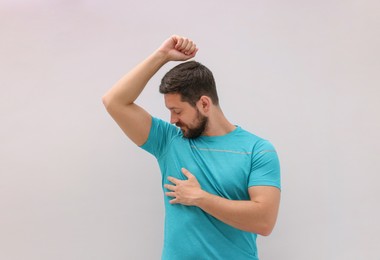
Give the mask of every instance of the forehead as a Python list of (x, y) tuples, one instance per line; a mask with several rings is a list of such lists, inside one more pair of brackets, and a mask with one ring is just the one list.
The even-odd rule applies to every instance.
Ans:
[(183, 102), (181, 99), (181, 95), (179, 94), (175, 94), (171, 93), (169, 94), (164, 94), (165, 106), (169, 109), (180, 108), (184, 108), (191, 105), (187, 102)]

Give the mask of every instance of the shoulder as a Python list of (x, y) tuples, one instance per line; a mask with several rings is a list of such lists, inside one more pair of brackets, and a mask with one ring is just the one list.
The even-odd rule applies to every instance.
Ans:
[(181, 133), (180, 129), (174, 125), (166, 121), (156, 117), (152, 117), (152, 122), (151, 131), (158, 130), (164, 131), (168, 133), (177, 134)]
[(152, 154), (158, 158), (165, 154), (168, 148), (173, 141), (174, 140), (179, 138), (182, 134), (180, 130), (175, 126), (163, 120), (156, 117), (152, 117), (152, 122), (151, 127), (148, 138), (144, 144), (139, 147), (147, 151)]
[(170, 143), (173, 139), (182, 137), (182, 133), (180, 129), (174, 125), (166, 121), (156, 117), (152, 117), (152, 123), (148, 139), (148, 141), (162, 144), (166, 144)]
[(239, 128), (238, 136), (244, 140), (243, 142), (247, 145), (247, 149), (251, 149), (251, 154), (254, 156), (258, 154), (266, 153), (270, 152), (271, 153), (276, 153), (276, 150), (272, 142), (264, 138), (246, 130), (240, 127)]
[(249, 131), (246, 130), (241, 127), (238, 127), (236, 136), (239, 138), (245, 139), (249, 144), (254, 146), (257, 147), (273, 147), (273, 146), (270, 141)]

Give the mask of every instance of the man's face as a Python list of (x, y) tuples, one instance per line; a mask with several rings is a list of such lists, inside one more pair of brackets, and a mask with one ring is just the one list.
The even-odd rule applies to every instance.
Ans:
[(193, 107), (187, 102), (182, 102), (180, 94), (164, 94), (165, 103), (166, 107), (170, 110), (171, 116), (170, 123), (174, 124), (181, 129), (184, 137), (189, 138), (196, 138), (203, 134), (207, 126), (208, 119), (209, 118), (201, 114), (201, 113), (197, 107)]

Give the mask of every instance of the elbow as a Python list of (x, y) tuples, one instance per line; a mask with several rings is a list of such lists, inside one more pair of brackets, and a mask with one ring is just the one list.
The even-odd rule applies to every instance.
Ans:
[(102, 102), (106, 109), (108, 109), (108, 106), (109, 108), (111, 101), (110, 103), (110, 99), (106, 93), (102, 98)]
[(106, 94), (102, 97), (102, 102), (107, 111), (110, 113), (114, 110), (115, 104), (116, 104), (110, 95)]
[(102, 102), (104, 106), (108, 112), (117, 111), (121, 108), (125, 107), (133, 103), (129, 103), (114, 95), (110, 93), (106, 93), (106, 94), (102, 96)]
[(272, 232), (274, 228), (274, 224), (270, 223), (261, 223), (261, 225), (257, 226), (257, 222), (255, 225), (254, 223), (250, 229), (249, 227), (249, 232), (258, 234), (262, 236), (269, 236)]
[(271, 226), (267, 225), (267, 226), (261, 228), (260, 232), (258, 234), (262, 236), (268, 236), (272, 233), (273, 229), (273, 226)]

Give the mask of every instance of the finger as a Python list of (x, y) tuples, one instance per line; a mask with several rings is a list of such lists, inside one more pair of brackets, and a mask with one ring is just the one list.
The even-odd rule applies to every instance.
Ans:
[(165, 195), (170, 197), (174, 197), (175, 199), (176, 195), (175, 192), (166, 192)]
[(176, 43), (174, 47), (174, 49), (178, 50), (181, 46), (183, 42), (183, 38), (179, 37), (180, 36), (175, 36), (175, 39)]
[(180, 180), (177, 179), (173, 177), (170, 176), (166, 178), (171, 182), (175, 184), (178, 184)]
[(178, 204), (179, 203), (177, 199), (173, 199), (168, 202), (171, 204)]
[(179, 38), (182, 38), (179, 36), (174, 34), (174, 35), (171, 36), (172, 40), (175, 42), (177, 42)]
[(195, 57), (198, 50), (198, 48), (196, 48), (193, 52), (188, 54), (189, 58), (191, 58)]
[(187, 170), (188, 169), (183, 168), (181, 170), (184, 175), (189, 179), (190, 178), (194, 176)]
[(184, 46), (183, 52), (186, 54), (188, 54), (191, 49), (194, 45), (194, 44), (190, 39), (185, 47)]
[(176, 186), (175, 185), (165, 184), (164, 187), (169, 190), (174, 191), (176, 190)]
[(184, 52), (184, 50), (188, 44), (189, 42), (190, 41), (186, 38), (182, 38), (182, 41), (180, 46), (178, 46), (177, 50), (183, 52)]
[(189, 42), (190, 41), (186, 38), (184, 38), (182, 43), (180, 47), (179, 48), (180, 51), (184, 51), (184, 50), (188, 44)]
[(195, 44), (193, 44), (194, 45), (191, 45), (190, 49), (185, 53), (188, 55), (192, 55), (196, 49), (197, 49)]

